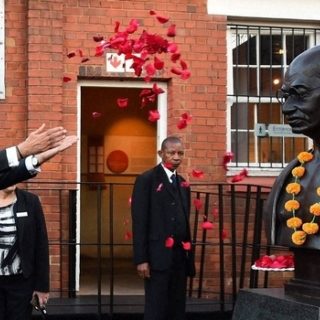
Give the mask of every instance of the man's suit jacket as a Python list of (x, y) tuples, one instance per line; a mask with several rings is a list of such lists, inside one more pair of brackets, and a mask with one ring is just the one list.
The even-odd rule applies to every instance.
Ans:
[(16, 190), (17, 200), (13, 208), (17, 229), (18, 251), (21, 261), (23, 274), (26, 278), (33, 276), (35, 280), (35, 286), (34, 290), (42, 292), (49, 292), (49, 264), (48, 241), (46, 225), (42, 207), (39, 198), (34, 194), (17, 188)]
[(35, 173), (30, 173), (27, 169), (25, 163), (25, 159), (23, 159), (19, 161), (19, 165), (15, 167), (10, 167), (8, 161), (7, 157), (6, 150), (0, 150), (0, 189), (3, 189), (33, 177), (37, 174)]
[[(163, 167), (159, 165), (137, 177), (133, 190), (131, 207), (132, 211), (133, 235), (134, 263), (139, 264), (145, 262), (150, 264), (151, 269), (158, 270), (165, 270), (170, 267), (172, 259), (172, 250), (165, 246), (166, 239), (174, 233), (174, 219), (177, 209), (177, 204), (174, 192)], [(177, 174), (177, 178), (184, 212), (187, 223), (187, 237), (186, 241), (191, 241), (189, 220), (190, 206), (190, 187), (180, 187), (181, 182), (185, 180)], [(191, 266), (193, 263), (193, 257), (192, 253), (186, 251), (186, 256), (189, 255)]]

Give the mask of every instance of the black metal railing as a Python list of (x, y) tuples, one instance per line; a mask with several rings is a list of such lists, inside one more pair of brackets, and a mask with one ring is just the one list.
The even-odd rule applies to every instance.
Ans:
[[(200, 299), (203, 305), (214, 305), (216, 309), (222, 312), (233, 308), (240, 288), (248, 288), (281, 286), (284, 276), (280, 273), (270, 278), (267, 272), (263, 273), (251, 269), (251, 265), (262, 255), (287, 251), (286, 248), (268, 246), (264, 235), (262, 214), (264, 202), (271, 188), (255, 185), (218, 183), (220, 184), (200, 184), (192, 185), (192, 203), (197, 198), (197, 205), (193, 205), (190, 219), (196, 258), (196, 276), (188, 282), (188, 297), (191, 304)], [(90, 303), (100, 320), (104, 312), (112, 315), (117, 307), (115, 288), (115, 281), (117, 253), (132, 247), (131, 240), (122, 241), (116, 240), (115, 234), (122, 232), (115, 228), (119, 223), (119, 202), (131, 194), (132, 184), (122, 183), (38, 183), (28, 183), (27, 188), (40, 196), (45, 210), (49, 234), (50, 252), (55, 258), (51, 267), (52, 297), (69, 299), (70, 303), (81, 295), (77, 288), (78, 281), (77, 274), (81, 249), (94, 247), (95, 279), (91, 285), (96, 285), (94, 302)], [(79, 231), (79, 218), (84, 210), (89, 210), (96, 231), (95, 238), (89, 241), (84, 239)], [(104, 291), (106, 285), (104, 275), (106, 270), (104, 259), (107, 255), (108, 265), (108, 288)], [(213, 229), (204, 229), (202, 225), (206, 221), (212, 223)], [(85, 197), (85, 192), (90, 192), (89, 203), (80, 203)], [(130, 215), (130, 206), (125, 206), (123, 215)], [(64, 302), (63, 307), (69, 304)], [(130, 229), (130, 223), (126, 226)]]

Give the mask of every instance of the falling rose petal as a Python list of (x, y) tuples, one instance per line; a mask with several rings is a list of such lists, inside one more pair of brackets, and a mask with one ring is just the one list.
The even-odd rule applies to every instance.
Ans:
[(96, 42), (102, 42), (100, 41), (104, 40), (104, 37), (100, 35), (95, 35), (97, 36), (93, 36), (93, 40)]
[(102, 113), (98, 112), (92, 112), (92, 118), (96, 119), (101, 117)]
[(129, 24), (130, 25), (126, 28), (126, 32), (130, 34), (135, 32), (138, 29), (139, 25), (138, 20), (136, 19), (132, 19)]
[(192, 171), (192, 176), (196, 178), (203, 178), (204, 176), (204, 172), (202, 170), (198, 170), (194, 169)]
[(201, 199), (195, 198), (197, 199), (194, 199), (193, 203), (196, 209), (197, 210), (201, 210), (201, 209), (203, 205)]
[(181, 242), (182, 244), (183, 249), (187, 251), (191, 250), (191, 243), (189, 242), (182, 242), (184, 241)]
[(173, 168), (173, 164), (169, 163), (170, 162), (166, 162), (163, 164), (167, 169), (171, 170)]
[(155, 55), (154, 60), (154, 68), (157, 70), (162, 70), (164, 66), (164, 61), (163, 61), (157, 57)]
[(80, 49), (76, 50), (78, 51), (80, 57), (83, 57), (83, 51)]
[(231, 160), (232, 162), (233, 156), (234, 158), (234, 153), (232, 152), (227, 152), (224, 154), (223, 161), (223, 166), (226, 171), (228, 171), (229, 170), (227, 166), (227, 165)]
[(191, 74), (192, 73), (188, 70), (182, 70), (180, 77), (182, 80), (186, 80), (190, 78)]
[(132, 199), (133, 198), (129, 197), (128, 202), (129, 207), (131, 207)]
[(86, 57), (82, 59), (81, 62), (81, 63), (85, 63), (86, 62), (90, 60), (88, 59), (90, 58)]
[(247, 177), (248, 175), (248, 170), (247, 169), (243, 169), (239, 174), (240, 176)]
[(233, 176), (231, 180), (232, 183), (234, 183), (242, 181), (244, 178), (245, 177), (239, 174), (234, 176)]
[(184, 70), (188, 69), (188, 67), (185, 61), (184, 60), (180, 60), (180, 65), (183, 70)]
[(66, 57), (71, 58), (76, 56), (76, 53), (75, 52), (71, 52), (66, 55), (68, 56)]
[(212, 213), (212, 214), (215, 219), (219, 217), (218, 216), (219, 212), (217, 208), (213, 208)]
[(167, 31), (167, 36), (170, 37), (175, 37), (176, 33), (176, 26), (177, 25), (173, 24), (171, 25), (170, 25)]
[(118, 21), (116, 21), (115, 24), (114, 32), (117, 33), (118, 33), (120, 25), (120, 22)]
[(190, 186), (190, 183), (186, 181), (182, 181), (180, 185), (182, 187), (186, 188)]
[(222, 231), (222, 235), (221, 236), (223, 240), (227, 238), (228, 237), (228, 233), (225, 229), (223, 230)]
[(175, 62), (178, 61), (180, 59), (181, 55), (180, 53), (174, 53), (170, 56), (172, 57), (170, 58), (173, 63), (177, 63)]
[(179, 130), (183, 129), (187, 127), (187, 121), (184, 119), (180, 119), (178, 123), (177, 122), (177, 127)]
[(167, 52), (172, 53), (173, 53), (177, 52), (178, 48), (177, 44), (175, 43), (170, 43), (167, 48)]
[(148, 75), (144, 77), (144, 81), (148, 83), (151, 82), (152, 78), (152, 77)]
[(153, 64), (151, 63), (150, 63), (145, 66), (146, 73), (147, 71), (148, 76), (153, 76), (155, 74), (156, 70)]
[(160, 115), (158, 111), (159, 110), (151, 110), (150, 109), (149, 114), (148, 120), (152, 122), (155, 122), (160, 119)]
[(152, 91), (151, 89), (142, 89), (140, 92), (139, 97), (144, 97), (149, 95), (153, 92)]
[(165, 247), (170, 248), (172, 248), (174, 244), (174, 240), (173, 237), (168, 237), (165, 242)]
[(192, 115), (190, 115), (186, 112), (182, 114), (181, 115), (181, 119), (183, 119), (188, 123), (190, 123), (192, 119)]
[(67, 82), (71, 81), (71, 78), (67, 76), (64, 76), (63, 78), (63, 82)]
[(158, 87), (156, 82), (155, 84), (154, 82), (153, 86), (152, 91), (157, 95), (161, 94), (165, 92), (163, 89)]
[(128, 105), (128, 98), (118, 98), (117, 100), (117, 104), (119, 108), (126, 108)]
[(160, 183), (157, 188), (156, 191), (158, 192), (162, 191), (163, 187), (163, 183)]
[(214, 226), (212, 222), (208, 221), (204, 221), (201, 226), (203, 228), (201, 229), (208, 230), (212, 230)]
[(171, 67), (171, 71), (170, 69), (171, 73), (178, 75), (181, 75), (182, 73), (183, 72), (179, 69), (175, 67), (173, 67), (172, 69)]
[(127, 240), (131, 240), (132, 238), (132, 233), (128, 231), (125, 233), (124, 239)]
[(169, 18), (167, 17), (162, 16), (158, 15), (156, 15), (156, 19), (162, 24), (163, 24), (169, 21)]
[(154, 10), (150, 10), (149, 13), (151, 15), (156, 15), (156, 12)]

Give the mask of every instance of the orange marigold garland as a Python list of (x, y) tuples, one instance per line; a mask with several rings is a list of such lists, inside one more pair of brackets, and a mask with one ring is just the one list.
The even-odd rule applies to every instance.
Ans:
[[(301, 152), (297, 157), (298, 161), (300, 162), (300, 166), (293, 168), (291, 172), (294, 179), (294, 182), (289, 183), (286, 187), (286, 192), (291, 195), (292, 195), (292, 199), (288, 200), (285, 204), (285, 208), (287, 211), (292, 213), (292, 217), (287, 220), (287, 227), (293, 229), (294, 231), (291, 237), (293, 243), (297, 245), (302, 245), (306, 242), (307, 235), (311, 235), (315, 234), (319, 231), (319, 227), (318, 223), (314, 222), (316, 216), (320, 216), (320, 202), (315, 203), (310, 206), (309, 211), (313, 216), (311, 222), (304, 223), (301, 219), (295, 216), (296, 210), (300, 209), (300, 203), (294, 197), (299, 194), (301, 190), (301, 186), (298, 180), (304, 176), (305, 172), (304, 164), (312, 160), (314, 155), (310, 152)], [(317, 195), (320, 196), (320, 186), (316, 190)], [(302, 231), (297, 229), (302, 228)]]

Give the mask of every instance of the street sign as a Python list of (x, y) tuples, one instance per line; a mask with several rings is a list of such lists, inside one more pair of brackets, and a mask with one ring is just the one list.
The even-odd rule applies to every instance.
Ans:
[(267, 136), (272, 137), (306, 137), (302, 134), (296, 134), (292, 132), (292, 128), (287, 124), (271, 124), (267, 125), (263, 123), (256, 123), (255, 126), (255, 135), (258, 137), (263, 137)]
[(268, 135), (271, 137), (304, 137), (304, 135), (300, 134), (296, 134), (292, 132), (292, 128), (287, 124), (269, 124), (268, 127)]

